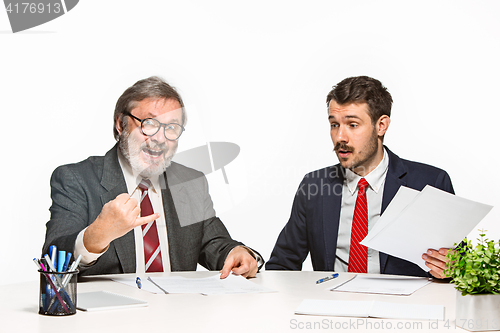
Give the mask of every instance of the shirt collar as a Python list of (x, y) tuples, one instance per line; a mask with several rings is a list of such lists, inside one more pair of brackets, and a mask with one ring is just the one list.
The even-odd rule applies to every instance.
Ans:
[[(120, 149), (118, 149), (118, 160), (124, 176), (127, 188), (128, 195), (133, 195), (134, 191), (138, 189), (139, 184), (143, 178), (139, 174), (135, 173), (126, 158), (122, 154)], [(150, 179), (152, 185), (148, 190), (157, 193), (156, 189), (160, 189), (159, 177), (154, 177), (154, 179)]]
[(383, 149), (384, 153), (383, 158), (377, 167), (364, 177), (358, 175), (352, 171), (346, 168), (346, 184), (349, 190), (353, 196), (356, 191), (357, 185), (360, 179), (363, 178), (368, 182), (370, 188), (376, 193), (380, 190), (385, 180), (389, 164), (389, 160), (387, 152), (385, 148)]

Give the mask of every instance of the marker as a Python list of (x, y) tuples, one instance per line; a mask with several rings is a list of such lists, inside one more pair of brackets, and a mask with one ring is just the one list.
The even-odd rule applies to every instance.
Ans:
[(57, 271), (59, 272), (63, 272), (64, 271), (63, 268), (65, 262), (66, 256), (66, 251), (61, 250), (59, 251), (58, 252), (58, 256), (57, 263), (58, 263), (57, 267)]
[[(45, 259), (40, 259), (39, 258), (38, 263), (40, 263), (40, 265), (43, 271), (47, 271), (47, 270), (46, 266), (48, 266), (46, 263)], [(45, 262), (45, 265), (44, 263)]]
[[(62, 298), (55, 285), (51, 278), (47, 275), (47, 271), (44, 268), (42, 264), (38, 267), (42, 267), (42, 269), (47, 280), (52, 288), (52, 291), (50, 292), (54, 292), (55, 296), (56, 297), (57, 297), (60, 302), (60, 303), (64, 309), (64, 311), (68, 313), (70, 312)], [(53, 298), (49, 295), (46, 295), (47, 300), (48, 299)], [(35, 259), (34, 261), (37, 266), (38, 266), (38, 263)], [(47, 311), (48, 307), (48, 305), (46, 308)], [(48, 257), (48, 255), (45, 256)], [(48, 263), (50, 262), (49, 260)]]
[(333, 273), (333, 274), (324, 278), (320, 279), (317, 282), (316, 280), (316, 284), (317, 284), (328, 281), (335, 278), (339, 276), (339, 274), (337, 273)]
[(142, 283), (140, 277), (137, 277), (136, 280), (137, 287), (140, 289), (142, 288)]
[(66, 256), (62, 270), (64, 272), (68, 269), (69, 263), (72, 255), (69, 251), (66, 255)]

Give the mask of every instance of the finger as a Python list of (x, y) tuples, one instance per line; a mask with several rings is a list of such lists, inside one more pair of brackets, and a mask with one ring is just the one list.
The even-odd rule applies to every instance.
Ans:
[(156, 213), (143, 217), (137, 217), (135, 221), (134, 225), (137, 226), (143, 225), (154, 221), (155, 220), (160, 217), (160, 214)]
[(246, 278), (250, 278), (255, 277), (258, 270), (257, 260), (253, 260), (249, 265), (249, 269), (246, 273), (242, 274), (240, 274)]
[(230, 273), (233, 267), (233, 264), (234, 262), (232, 258), (228, 257), (225, 262), (223, 268), (222, 268), (220, 277), (221, 279), (225, 279)]
[(118, 203), (124, 204), (129, 200), (131, 199), (130, 195), (127, 193), (122, 193), (118, 195), (113, 201), (116, 201)]
[(443, 261), (431, 256), (427, 254), (423, 254), (422, 259), (423, 259), (428, 263), (440, 268), (441, 269), (445, 269), (447, 265), (447, 263)]
[(138, 206), (138, 202), (135, 198), (129, 197), (128, 198), (128, 199), (124, 204), (128, 206)]
[(430, 268), (430, 269), (429, 273), (433, 276), (440, 279), (446, 278), (445, 277), (443, 269), (439, 268), (439, 267), (432, 264), (433, 263), (425, 262), (426, 266)]
[(241, 275), (245, 277), (247, 276), (250, 270), (250, 263), (248, 262), (244, 262), (237, 266), (233, 267), (232, 271), (234, 274)]
[(252, 278), (256, 276), (258, 269), (257, 265), (256, 263), (254, 268), (252, 264), (252, 268), (245, 277), (248, 278)]
[(439, 251), (440, 254), (444, 256), (447, 256), (449, 252), (450, 253), (452, 253), (455, 251), (449, 248), (440, 248)]
[(446, 257), (447, 256), (444, 256), (437, 251), (435, 250), (429, 249), (426, 253), (422, 255), (422, 259), (423, 257), (425, 261), (426, 260), (435, 263), (441, 262), (445, 263), (448, 261)]
[(427, 253), (428, 255), (437, 259), (441, 261), (446, 262), (447, 261), (446, 254), (447, 253), (446, 249), (441, 248), (439, 251), (432, 249), (428, 249)]

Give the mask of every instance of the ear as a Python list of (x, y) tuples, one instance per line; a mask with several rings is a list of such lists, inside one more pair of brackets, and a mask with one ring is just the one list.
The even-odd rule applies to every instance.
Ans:
[(386, 115), (382, 115), (378, 120), (376, 125), (377, 131), (377, 133), (379, 137), (383, 137), (388, 129), (391, 121), (390, 117), (389, 117)]
[(121, 135), (123, 130), (122, 125), (121, 117), (119, 115), (116, 119), (116, 126), (115, 124), (116, 130), (117, 130), (119, 135)]

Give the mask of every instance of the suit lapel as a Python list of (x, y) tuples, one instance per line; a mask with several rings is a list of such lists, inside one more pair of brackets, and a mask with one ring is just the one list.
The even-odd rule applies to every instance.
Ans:
[(326, 183), (322, 187), (322, 192), (327, 195), (322, 195), (323, 203), (323, 222), (325, 251), (326, 255), (325, 262), (327, 271), (333, 271), (336, 257), (337, 240), (340, 221), (340, 215), (343, 183), (344, 179), (342, 166), (336, 165), (328, 169), (329, 173)]
[[(401, 186), (406, 186), (406, 182), (405, 178), (407, 171), (404, 165), (399, 157), (393, 153), (386, 147), (384, 148), (388, 151), (389, 161), (389, 166), (386, 177), (382, 201), (381, 216)], [(384, 272), (388, 257), (388, 255), (384, 253), (379, 253), (380, 265), (380, 272), (383, 273)]]
[(183, 245), (185, 241), (184, 230), (181, 226), (173, 199), (174, 197), (178, 200), (185, 202), (187, 201), (185, 190), (180, 179), (177, 176), (172, 170), (173, 168), (169, 167), (161, 179), (162, 197), (167, 228), (167, 235), (169, 247), (169, 254), (171, 270), (173, 271), (184, 270), (183, 265)]
[[(108, 202), (115, 199), (120, 194), (127, 193), (127, 189), (123, 173), (118, 161), (117, 149), (118, 149), (116, 144), (111, 150), (107, 152), (104, 158), (103, 175), (102, 173), (101, 184), (107, 191), (101, 195), (101, 201), (103, 206)], [(113, 241), (110, 245), (110, 247), (114, 246), (119, 260), (122, 267), (123, 272), (135, 272), (136, 266), (135, 244), (134, 231), (132, 230), (125, 235)]]

